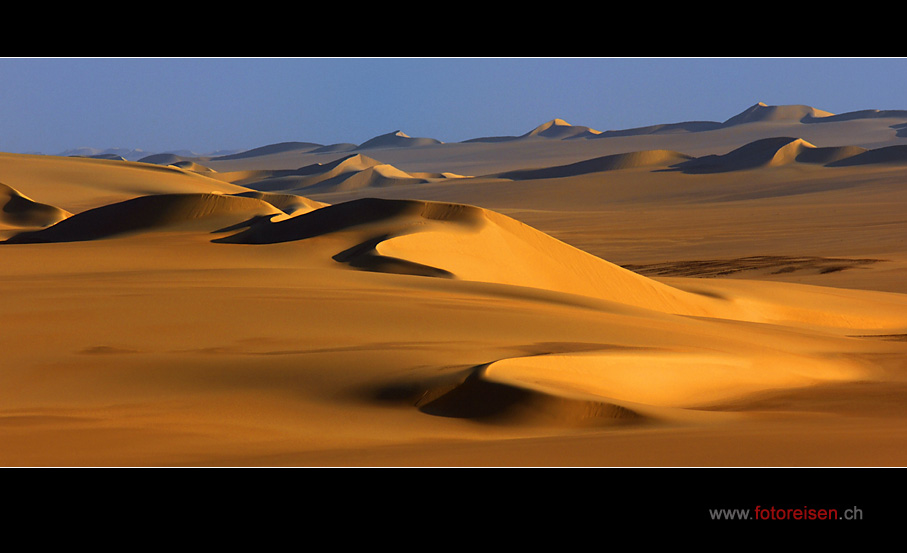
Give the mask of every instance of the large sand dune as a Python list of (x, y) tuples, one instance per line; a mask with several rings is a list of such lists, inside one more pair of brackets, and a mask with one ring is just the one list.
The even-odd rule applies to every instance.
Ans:
[(155, 157), (141, 162), (0, 154), (3, 278), (0, 461), (5, 465), (415, 465), (756, 466), (903, 465), (907, 459), (907, 301), (903, 182), (907, 174), (894, 127), (903, 113), (868, 111), (840, 117), (806, 106), (756, 106), (723, 123), (668, 124), (637, 132), (596, 131), (554, 120), (522, 135), (449, 144), (391, 133), (368, 143), (369, 155), (305, 142), (282, 143), (223, 158)]
[(36, 231), (17, 234), (9, 239), (8, 243), (63, 242), (93, 240), (140, 232), (150, 232), (188, 225), (197, 226), (203, 222), (210, 231), (262, 217), (268, 217), (284, 213), (272, 204), (256, 198), (218, 194), (161, 194), (135, 198), (118, 203), (91, 209), (69, 217), (47, 228)]

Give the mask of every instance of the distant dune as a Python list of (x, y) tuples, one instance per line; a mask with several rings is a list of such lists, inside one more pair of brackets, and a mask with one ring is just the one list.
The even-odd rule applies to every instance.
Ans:
[(830, 164), (832, 166), (848, 166), (872, 164), (907, 164), (907, 145), (897, 145), (870, 150), (866, 150), (854, 153), (854, 155), (833, 160)]
[(448, 173), (407, 173), (389, 164), (384, 163), (363, 154), (350, 154), (331, 162), (308, 165), (294, 170), (243, 172), (223, 174), (219, 177), (249, 188), (262, 191), (309, 194), (356, 190), (425, 183), (435, 179), (455, 178), (460, 176)]
[(393, 132), (375, 137), (361, 144), (356, 149), (363, 150), (383, 148), (414, 147), (423, 146), (428, 146), (441, 144), (441, 141), (430, 138), (413, 138), (398, 130)]
[(550, 178), (560, 178), (598, 172), (649, 167), (667, 167), (693, 159), (692, 157), (678, 152), (663, 150), (653, 150), (610, 155), (561, 166), (511, 171), (490, 175), (499, 178), (519, 180)]
[(723, 126), (731, 126), (749, 123), (771, 121), (788, 121), (805, 122), (828, 117), (834, 114), (804, 105), (769, 106), (764, 103), (759, 102), (741, 113), (725, 121)]
[(600, 136), (601, 132), (585, 126), (573, 125), (560, 118), (555, 118), (519, 136), (501, 136), (481, 137), (462, 141), (465, 143), (486, 143), (505, 142), (541, 138), (556, 140), (563, 140), (589, 138)]
[(352, 143), (336, 143), (338, 144), (333, 144), (322, 146), (311, 151), (311, 153), (324, 153), (345, 152), (355, 150), (357, 147), (357, 145)]
[(779, 137), (760, 140), (743, 146), (723, 155), (710, 155), (690, 160), (677, 165), (687, 172), (717, 172), (734, 171), (787, 164), (795, 161), (804, 149), (814, 147), (801, 139), (786, 137)]
[[(769, 105), (759, 102), (723, 121), (688, 121), (664, 123), (632, 128), (599, 131), (583, 125), (572, 125), (561, 119), (553, 119), (521, 135), (490, 136), (467, 139), (460, 143), (496, 143), (538, 138), (553, 140), (588, 139), (602, 139), (637, 136), (705, 132), (751, 124), (774, 123), (806, 124), (827, 123), (879, 119), (901, 119), (907, 121), (907, 110), (885, 110), (871, 109), (835, 114), (806, 105)], [(304, 141), (281, 142), (232, 153), (199, 155), (190, 152), (149, 154), (140, 150), (83, 148), (70, 150), (61, 155), (73, 155), (121, 159), (168, 165), (178, 161), (196, 161), (208, 159), (216, 161), (247, 160), (258, 157), (285, 154), (330, 153), (385, 148), (443, 145), (443, 141), (433, 138), (412, 138), (400, 130), (377, 136), (360, 144), (346, 142), (326, 145)]]
[(543, 124), (522, 136), (525, 137), (540, 137), (556, 139), (565, 139), (584, 138), (594, 136), (601, 134), (600, 132), (585, 126), (575, 126), (568, 123), (562, 119), (555, 119)]
[(878, 163), (907, 163), (907, 147), (896, 146), (870, 150), (855, 146), (827, 147), (817, 147), (801, 139), (788, 137), (778, 137), (755, 141), (722, 155), (711, 155), (693, 159), (676, 164), (677, 168), (690, 173), (725, 172), (784, 165), (796, 162), (837, 166)]
[(610, 138), (647, 135), (663, 134), (686, 133), (703, 132), (722, 128), (722, 124), (717, 122), (703, 121), (691, 121), (678, 123), (660, 124), (628, 129), (603, 131), (599, 136), (602, 138)]
[(163, 153), (159, 154), (155, 154), (143, 157), (138, 160), (138, 162), (160, 165), (176, 165), (182, 163), (193, 163), (192, 158), (176, 154), (168, 153)]
[(309, 142), (283, 142), (272, 144), (233, 154), (212, 158), (219, 161), (242, 159), (260, 156), (289, 152), (308, 152), (321, 147), (321, 145)]
[(813, 118), (808, 118), (802, 122), (811, 123), (827, 123), (843, 121), (850, 121), (862, 119), (893, 118), (901, 118), (907, 120), (907, 110), (885, 110), (871, 109), (869, 110), (861, 110), (838, 114), (829, 114)]
[(182, 169), (199, 173), (213, 173), (217, 172), (210, 168), (193, 161), (185, 160), (180, 161), (176, 161), (170, 164), (175, 167)]

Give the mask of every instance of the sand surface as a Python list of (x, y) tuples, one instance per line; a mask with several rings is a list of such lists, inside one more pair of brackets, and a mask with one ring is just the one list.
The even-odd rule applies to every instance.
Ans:
[(609, 133), (555, 120), (523, 134), (449, 144), (396, 132), (356, 145), (283, 144), (221, 159), (157, 159), (139, 162), (0, 153), (0, 277), (3, 283), (0, 388), (0, 466), (902, 466), (907, 464), (907, 165), (904, 111), (834, 115), (804, 106), (755, 106), (721, 124), (695, 123)]

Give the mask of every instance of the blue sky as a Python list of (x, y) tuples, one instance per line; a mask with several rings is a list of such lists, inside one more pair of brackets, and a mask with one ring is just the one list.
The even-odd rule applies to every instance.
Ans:
[(82, 146), (136, 148), (152, 152), (187, 149), (202, 153), (225, 149), (247, 149), (283, 141), (307, 141), (325, 144), (344, 142), (360, 143), (383, 133), (401, 130), (411, 136), (454, 142), (483, 136), (520, 135), (555, 117), (603, 131), (694, 120), (723, 121), (760, 101), (770, 105), (805, 104), (834, 113), (871, 109), (907, 109), (907, 58), (298, 58), (0, 58), (0, 151), (56, 153)]

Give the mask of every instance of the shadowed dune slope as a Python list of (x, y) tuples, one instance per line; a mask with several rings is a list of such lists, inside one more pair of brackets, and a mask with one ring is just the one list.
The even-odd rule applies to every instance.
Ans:
[(7, 227), (18, 228), (45, 227), (69, 217), (71, 213), (54, 206), (36, 202), (7, 185), (0, 183), (0, 228)]
[(666, 167), (687, 161), (692, 160), (692, 157), (678, 152), (666, 150), (651, 150), (609, 155), (566, 165), (534, 169), (511, 171), (489, 176), (517, 180), (522, 180), (569, 177), (590, 173), (648, 167)]
[(100, 239), (129, 233), (155, 231), (192, 223), (207, 222), (210, 231), (217, 230), (222, 225), (234, 224), (257, 217), (278, 215), (284, 213), (271, 204), (260, 199), (218, 194), (162, 194), (141, 197), (96, 208), (74, 215), (42, 230), (22, 233), (7, 239), (9, 243), (69, 242)]

